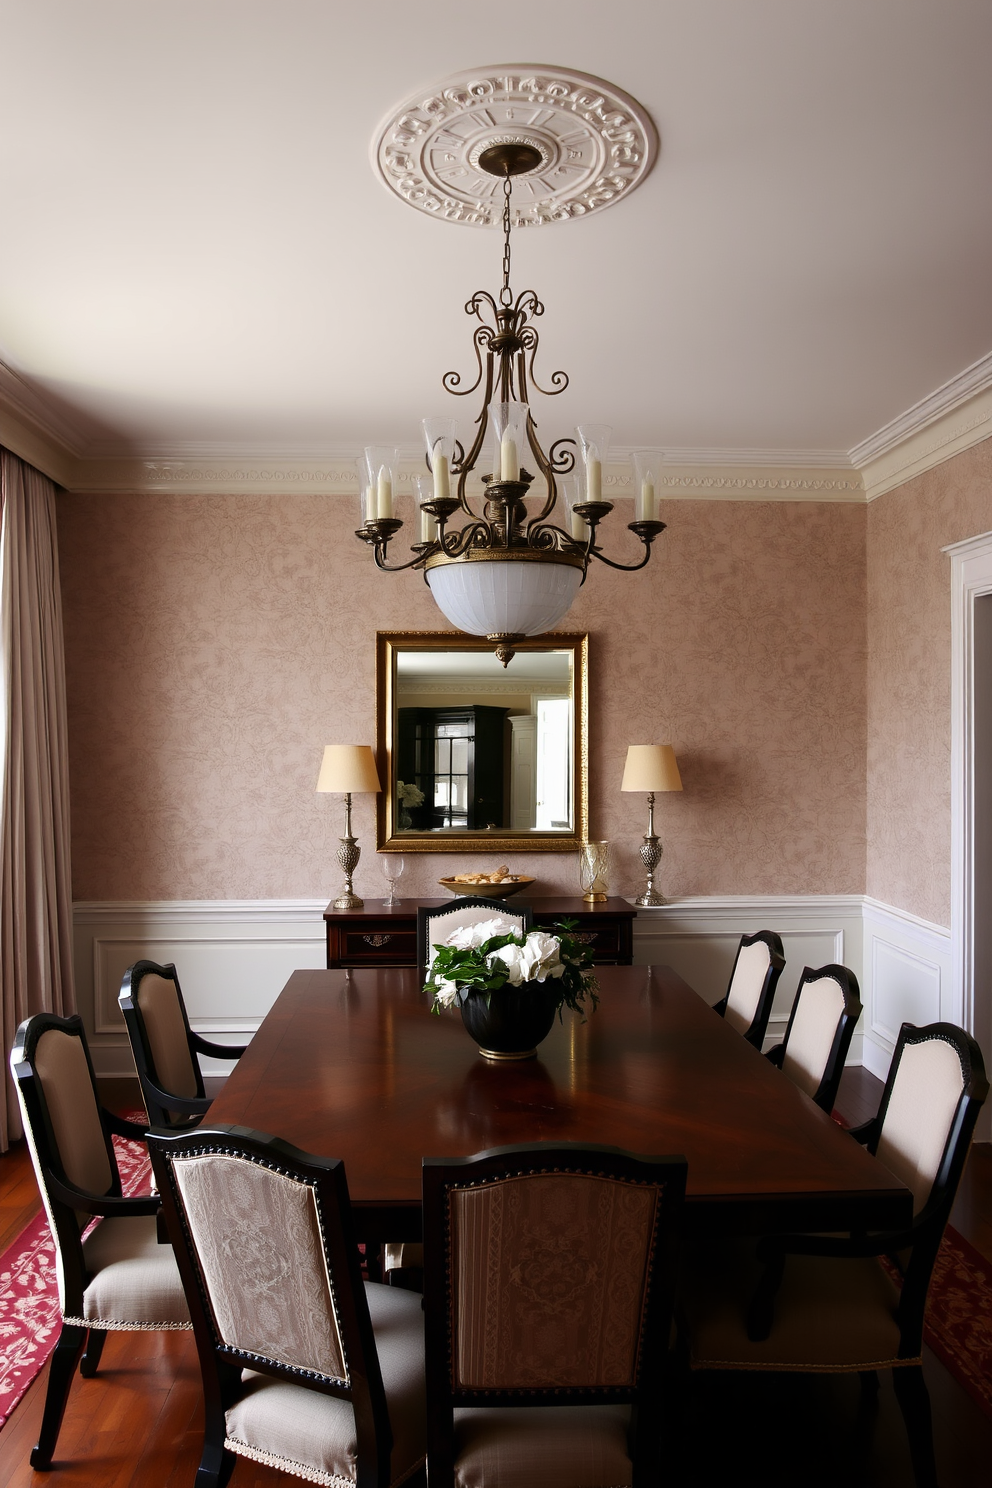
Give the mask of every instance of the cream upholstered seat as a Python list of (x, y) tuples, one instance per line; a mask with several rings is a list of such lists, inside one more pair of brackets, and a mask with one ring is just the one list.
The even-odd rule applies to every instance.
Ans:
[(362, 1281), (343, 1163), (310, 1155), (265, 1134), (219, 1125), (180, 1134), (153, 1134), (150, 1147), (196, 1330), (205, 1394), (205, 1436), (197, 1486), (225, 1483), (238, 1454), (330, 1488), (390, 1488), (417, 1470), (426, 1458), (423, 1317), (420, 1295)]
[(423, 1180), (428, 1399), (428, 1480), (433, 1488), (611, 1488), (657, 1484), (662, 1415), (658, 1407), (667, 1342), (686, 1173), (685, 1158), (643, 1158), (608, 1147), (537, 1143), (497, 1149), (462, 1160), (424, 1159)]
[(161, 1127), (191, 1127), (205, 1115), (212, 1103), (206, 1095), (197, 1054), (235, 1061), (244, 1053), (244, 1046), (218, 1045), (202, 1038), (190, 1028), (175, 966), (142, 960), (129, 967), (123, 976), (119, 999), (150, 1124)]
[(785, 965), (782, 940), (775, 932), (764, 930), (741, 938), (731, 975), (727, 993), (714, 1009), (752, 1045), (761, 1050), (778, 982)]
[[(742, 1241), (694, 1249), (684, 1281), (680, 1306), (693, 1369), (858, 1372), (873, 1389), (879, 1368), (892, 1368), (909, 1436), (918, 1484), (935, 1484), (929, 1403), (921, 1367), (924, 1306), (933, 1265), (988, 1084), (980, 1051), (971, 1037), (952, 1025), (939, 1023), (924, 1028), (902, 1025), (876, 1118), (852, 1133), (914, 1193), (914, 1217), (906, 1231), (849, 1236), (769, 1236), (757, 1243)], [(897, 1259), (902, 1275), (900, 1288), (879, 1262), (882, 1255)]]
[[(191, 1323), (172, 1247), (158, 1242), (156, 1218), (160, 1205), (158, 1197), (124, 1198), (110, 1132), (140, 1140), (147, 1128), (120, 1119), (100, 1107), (81, 1019), (40, 1014), (21, 1024), (15, 1037), (11, 1062), (32, 1159), (56, 1249), (62, 1328), (54, 1353), (39, 1440), (31, 1455), (32, 1468), (44, 1471), (51, 1463), (75, 1367), (82, 1357), (81, 1372), (88, 1377), (96, 1372), (106, 1331), (190, 1328)], [(105, 1216), (84, 1238), (83, 1233), (93, 1216)]]
[(461, 896), (439, 906), (420, 906), (418, 910), (417, 933), (417, 963), (420, 974), (424, 976), (433, 956), (433, 947), (454, 929), (496, 918), (515, 923), (525, 935), (533, 926), (533, 914), (530, 905), (509, 906), (506, 902), (480, 896)]
[(815, 970), (805, 967), (800, 979), (783, 1042), (769, 1050), (766, 1057), (777, 1066), (823, 1110), (832, 1112), (850, 1043), (862, 1011), (857, 980), (853, 972), (841, 965), (831, 964)]

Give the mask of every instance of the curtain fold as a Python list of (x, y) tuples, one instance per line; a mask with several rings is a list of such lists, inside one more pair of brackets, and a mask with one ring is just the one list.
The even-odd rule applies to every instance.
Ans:
[(18, 458), (0, 447), (0, 657), (2, 661), (0, 700), (3, 751), (0, 808), (0, 1002), (2, 1006), (5, 1099), (0, 1103), (0, 1152), (22, 1132), (8, 1064), (14, 1033), (21, 1020), (41, 1010), (64, 1015), (75, 1008), (72, 968), (69, 784), (64, 652), (56, 528), (54, 483)]

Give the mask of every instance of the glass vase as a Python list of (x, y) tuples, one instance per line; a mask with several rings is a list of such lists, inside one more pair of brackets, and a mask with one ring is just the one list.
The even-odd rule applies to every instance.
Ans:
[(606, 841), (591, 841), (581, 844), (579, 854), (579, 876), (583, 900), (588, 903), (604, 902), (609, 896), (609, 874), (610, 844)]

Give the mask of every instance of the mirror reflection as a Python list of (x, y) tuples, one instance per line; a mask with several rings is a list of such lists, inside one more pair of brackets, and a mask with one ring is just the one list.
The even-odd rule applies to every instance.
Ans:
[(505, 669), (487, 642), (457, 635), (399, 638), (381, 636), (389, 654), (380, 661), (389, 696), (385, 730), (389, 761), (385, 827), (390, 846), (438, 851), (461, 845), (494, 845), (495, 839), (515, 839), (507, 846), (526, 846), (539, 836), (544, 850), (550, 845), (575, 846), (584, 794), (577, 786), (577, 754), (584, 687), (584, 638), (565, 636), (524, 643)]

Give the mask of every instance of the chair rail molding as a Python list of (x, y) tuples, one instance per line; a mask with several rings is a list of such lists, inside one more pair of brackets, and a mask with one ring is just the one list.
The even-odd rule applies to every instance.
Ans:
[[(976, 836), (976, 689), (975, 685), (976, 601), (992, 592), (992, 531), (944, 548), (951, 561), (951, 804), (952, 826), (951, 900), (954, 994), (950, 1016), (974, 1036), (981, 1046), (987, 1062), (992, 1056), (992, 995), (985, 985), (979, 994), (976, 973), (976, 931), (980, 920), (975, 891), (978, 843)], [(976, 1130), (977, 1140), (989, 1140), (992, 1135), (992, 1114), (987, 1109), (982, 1112)]]

